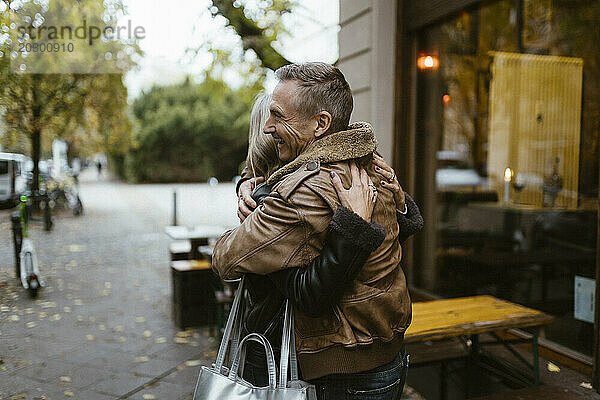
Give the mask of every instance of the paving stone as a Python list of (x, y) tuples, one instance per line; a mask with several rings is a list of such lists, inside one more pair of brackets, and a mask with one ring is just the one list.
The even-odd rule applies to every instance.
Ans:
[(138, 388), (151, 381), (152, 378), (136, 376), (131, 373), (127, 373), (123, 374), (117, 374), (111, 375), (107, 378), (89, 387), (88, 389), (104, 394), (116, 396), (122, 396)]
[(187, 395), (191, 390), (193, 393), (195, 383), (191, 385), (180, 385), (167, 382), (159, 382), (145, 388), (132, 396), (128, 399), (135, 400), (144, 400), (144, 395), (152, 395), (158, 400), (168, 400), (181, 398), (182, 396)]
[(131, 371), (142, 376), (147, 376), (151, 377), (160, 376), (168, 372), (180, 364), (180, 360), (156, 359), (151, 359), (148, 361), (138, 363), (131, 368)]
[(41, 381), (48, 382), (54, 381), (64, 370), (73, 370), (78, 365), (67, 361), (59, 359), (48, 359), (26, 368), (22, 369), (17, 372), (18, 375)]
[(9, 399), (13, 396), (18, 397), (20, 395), (25, 395), (24, 399), (46, 396), (51, 398), (55, 393), (54, 389), (40, 382), (29, 378), (17, 376), (7, 376), (2, 378), (0, 382), (0, 398)]
[(78, 391), (74, 392), (75, 396), (73, 397), (77, 399), (88, 400), (114, 400), (116, 396), (112, 395), (109, 395), (101, 393), (92, 390), (86, 389), (88, 390)]
[[(193, 366), (189, 367), (182, 363), (182, 368), (176, 371), (164, 378), (164, 381), (167, 381), (173, 383), (185, 385), (189, 385), (190, 384), (195, 385), (197, 379), (200, 372), (201, 366)], [(208, 360), (201, 360), (202, 364), (206, 366), (211, 366), (214, 361)]]

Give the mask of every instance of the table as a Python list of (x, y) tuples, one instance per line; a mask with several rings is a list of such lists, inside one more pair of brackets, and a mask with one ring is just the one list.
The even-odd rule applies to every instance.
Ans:
[(198, 225), (190, 229), (190, 228), (183, 226), (165, 226), (165, 233), (171, 238), (175, 240), (189, 240), (191, 244), (191, 259), (199, 259), (200, 256), (198, 248), (201, 246), (205, 246), (209, 244), (209, 240), (219, 238), (226, 230), (226, 228), (218, 225)]
[[(490, 296), (473, 296), (460, 298), (436, 300), (424, 302), (416, 302), (412, 304), (413, 315), (411, 324), (405, 333), (404, 340), (405, 344), (446, 339), (462, 336), (468, 336), (471, 344), (469, 348), (471, 361), (477, 363), (482, 346), (497, 344), (506, 346), (516, 358), (533, 370), (533, 384), (539, 384), (539, 359), (538, 344), (539, 328), (552, 322), (553, 317), (542, 312)], [(501, 338), (495, 332), (516, 328), (528, 328), (535, 328), (531, 339), (522, 339), (510, 340)], [(531, 341), (533, 349), (533, 363), (529, 363), (512, 348), (512, 344), (522, 343)], [(480, 342), (478, 336), (485, 333), (491, 334), (497, 339), (491, 342)]]

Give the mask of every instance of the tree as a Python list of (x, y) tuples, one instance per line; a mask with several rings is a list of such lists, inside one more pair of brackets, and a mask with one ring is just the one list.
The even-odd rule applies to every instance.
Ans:
[(282, 15), (291, 12), (295, 2), (288, 0), (275, 0), (268, 2), (263, 1), (251, 8), (245, 6), (247, 2), (223, 0), (212, 0), (213, 7), (211, 9), (214, 15), (221, 15), (227, 19), (227, 25), (233, 28), (240, 37), (244, 51), (252, 50), (261, 61), (264, 67), (274, 70), (290, 62), (272, 47), (272, 43), (277, 40), (278, 35), (286, 32), (282, 22)]
[(251, 108), (251, 101), (247, 101), (249, 89), (245, 88), (233, 90), (223, 82), (207, 76), (201, 84), (194, 84), (189, 78), (179, 85), (163, 87), (154, 87), (135, 101), (132, 108), (136, 121), (136, 148), (129, 152), (126, 162), (130, 180), (148, 182), (196, 182), (215, 176), (221, 180), (231, 179), (238, 171), (240, 160), (244, 159), (247, 150), (249, 113)]
[[(77, 27), (83, 23), (99, 27), (116, 23), (117, 17), (126, 11), (120, 0), (92, 1), (73, 3), (67, 0), (53, 0), (48, 3), (25, 1), (13, 2), (2, 13), (0, 29), (7, 34), (0, 42), (0, 105), (4, 112), (4, 118), (9, 132), (5, 136), (10, 139), (20, 134), (30, 138), (34, 168), (33, 191), (38, 190), (38, 162), (41, 155), (43, 135), (48, 139), (59, 137), (89, 152), (103, 149), (109, 152), (129, 146), (131, 127), (126, 115), (126, 89), (122, 81), (122, 74), (135, 64), (134, 58), (140, 51), (136, 44), (117, 41), (98, 41), (93, 45), (79, 45), (71, 58), (45, 55), (41, 52), (18, 52), (18, 44), (28, 40), (39, 45), (52, 43), (39, 38), (39, 27), (46, 23), (48, 32), (52, 26), (47, 21), (54, 21), (55, 25)], [(82, 70), (91, 61), (92, 70)], [(55, 41), (60, 45), (67, 42), (61, 38)], [(34, 41), (36, 32), (39, 42)], [(90, 72), (113, 72), (99, 74)], [(30, 33), (24, 34), (21, 27)], [(8, 6), (6, 0), (1, 1)]]

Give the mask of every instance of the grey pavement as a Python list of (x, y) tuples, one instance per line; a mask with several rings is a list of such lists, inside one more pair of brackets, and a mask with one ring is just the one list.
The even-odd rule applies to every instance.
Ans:
[(94, 171), (88, 170), (81, 177), (81, 196), (85, 209), (83, 217), (74, 217), (65, 211), (55, 217), (55, 226), (52, 232), (44, 232), (41, 223), (31, 224), (30, 229), (38, 254), (42, 275), (48, 284), (35, 300), (30, 299), (13, 275), (13, 249), (8, 211), (0, 212), (0, 399), (190, 399), (200, 365), (211, 365), (215, 356), (215, 340), (206, 329), (179, 331), (171, 319), (171, 293), (168, 250), (169, 240), (162, 230), (172, 221), (172, 191), (177, 189), (179, 202), (178, 217), (180, 224), (218, 224), (227, 227), (234, 226), (236, 201), (233, 184), (134, 185), (97, 178)]

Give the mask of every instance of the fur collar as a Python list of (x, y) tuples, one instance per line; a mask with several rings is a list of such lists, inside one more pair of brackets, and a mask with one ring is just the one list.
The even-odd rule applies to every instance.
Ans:
[(305, 151), (296, 158), (273, 173), (269, 178), (267, 183), (271, 185), (276, 183), (284, 176), (295, 171), (309, 161), (317, 161), (321, 163), (332, 163), (359, 158), (374, 152), (377, 147), (377, 141), (373, 133), (372, 126), (366, 122), (357, 122), (349, 125), (348, 130), (336, 132), (317, 140), (307, 147)]

